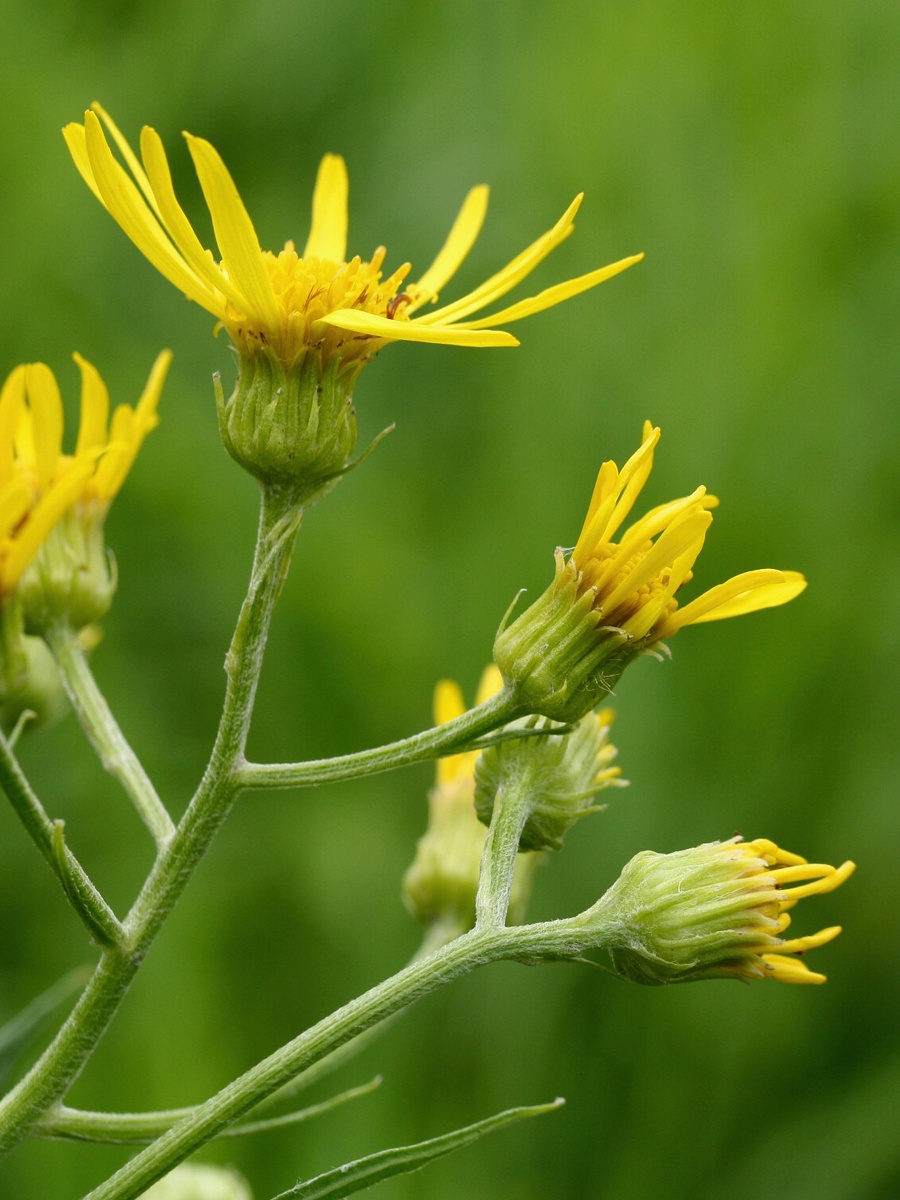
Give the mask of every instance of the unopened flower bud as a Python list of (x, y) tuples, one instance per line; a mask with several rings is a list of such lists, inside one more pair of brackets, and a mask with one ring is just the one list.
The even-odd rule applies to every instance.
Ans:
[(48, 647), (40, 638), (23, 635), (11, 662), (4, 653), (0, 655), (3, 659), (0, 684), (0, 727), (5, 735), (10, 735), (25, 713), (31, 714), (26, 728), (37, 729), (52, 725), (67, 711), (68, 702), (59, 671)]
[(783, 938), (791, 919), (787, 911), (805, 896), (829, 892), (841, 885), (855, 869), (851, 861), (839, 867), (810, 863), (764, 839), (746, 842), (737, 837), (725, 842), (715, 842), (669, 854), (642, 852), (630, 861), (613, 887), (591, 908), (571, 922), (589, 936), (595, 930), (597, 944), (608, 949), (614, 972), (627, 980), (645, 984), (661, 984), (709, 978), (770, 979), (790, 983), (823, 983), (826, 976), (812, 972), (796, 957), (835, 938), (841, 927), (828, 927), (808, 937)]
[(519, 842), (522, 850), (561, 850), (563, 836), (576, 821), (601, 807), (590, 803), (597, 792), (611, 785), (623, 786), (620, 769), (611, 765), (618, 751), (607, 739), (614, 713), (604, 710), (586, 715), (571, 733), (556, 734), (540, 731), (554, 728), (550, 722), (540, 717), (529, 717), (512, 727), (535, 732), (519, 739), (501, 742), (483, 751), (476, 769), (475, 804), (480, 821), (490, 824), (495, 798), (503, 792), (513, 792), (528, 811)]
[(103, 518), (90, 504), (80, 503), (63, 515), (50, 531), (20, 580), (17, 589), (29, 629), (44, 631), (60, 620), (76, 631), (102, 619), (109, 610), (116, 588), (117, 578), (114, 561), (106, 548), (103, 530)]

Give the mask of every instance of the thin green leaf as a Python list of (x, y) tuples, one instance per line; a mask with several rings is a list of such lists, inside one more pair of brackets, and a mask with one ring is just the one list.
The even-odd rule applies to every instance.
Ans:
[(0, 1027), (0, 1082), (8, 1076), (20, 1054), (35, 1040), (50, 1017), (73, 995), (84, 987), (91, 975), (91, 969), (85, 966), (74, 969), (33, 1000), (21, 1011)]
[(418, 1170), (440, 1157), (469, 1145), (484, 1135), (527, 1118), (554, 1111), (565, 1102), (561, 1098), (548, 1104), (511, 1109), (466, 1127), (414, 1145), (383, 1150), (320, 1175), (276, 1196), (271, 1200), (339, 1200), (393, 1176)]
[[(141, 1113), (92, 1112), (59, 1106), (47, 1114), (35, 1129), (35, 1136), (72, 1141), (105, 1144), (149, 1144), (179, 1121), (192, 1115), (196, 1109), (189, 1107)], [(366, 1084), (347, 1090), (320, 1103), (274, 1117), (241, 1123), (223, 1129), (217, 1136), (226, 1138), (261, 1132), (307, 1121), (347, 1102), (365, 1095), (381, 1085), (381, 1077), (377, 1076)]]

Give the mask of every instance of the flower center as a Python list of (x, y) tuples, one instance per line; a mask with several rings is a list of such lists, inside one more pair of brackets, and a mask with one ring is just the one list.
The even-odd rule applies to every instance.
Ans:
[(386, 252), (382, 246), (378, 248), (369, 262), (357, 256), (346, 262), (300, 257), (292, 240), (279, 253), (263, 252), (263, 262), (272, 284), (280, 314), (280, 329), (263, 328), (234, 305), (229, 304), (224, 323), (234, 340), (243, 344), (261, 342), (270, 345), (284, 361), (290, 362), (308, 346), (320, 347), (327, 355), (353, 342), (357, 345), (361, 356), (372, 353), (372, 338), (316, 323), (329, 314), (342, 309), (355, 309), (397, 320), (405, 319), (407, 298), (399, 289), (411, 268), (408, 262), (384, 280), (381, 269)]

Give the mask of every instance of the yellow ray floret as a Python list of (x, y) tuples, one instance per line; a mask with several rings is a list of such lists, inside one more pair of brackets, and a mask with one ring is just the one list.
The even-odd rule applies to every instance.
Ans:
[[(444, 679), (436, 685), (434, 697), (434, 718), (437, 725), (444, 724), (461, 716), (467, 711), (461, 688), (455, 680)], [(467, 778), (474, 781), (475, 767), (480, 751), (468, 751), (439, 759), (437, 765), (437, 783), (444, 783)], [(499, 670), (492, 663), (482, 674), (476, 698), (476, 704), (481, 704), (501, 691), (503, 683)]]
[(703, 545), (718, 500), (701, 486), (689, 495), (650, 510), (615, 540), (650, 474), (661, 430), (645, 421), (641, 446), (620, 471), (611, 460), (601, 467), (584, 524), (568, 564), (579, 573), (579, 590), (594, 592), (593, 609), (602, 616), (604, 626), (615, 627), (636, 640), (645, 639), (649, 645), (676, 633), (682, 626), (744, 614), (785, 603), (799, 594), (807, 584), (799, 572), (770, 569), (745, 572), (711, 589), (680, 609), (675, 595), (692, 577), (692, 569)]
[(811, 971), (798, 957), (833, 940), (842, 931), (840, 926), (827, 927), (812, 935), (782, 940), (780, 936), (790, 924), (789, 910), (805, 897), (827, 893), (842, 885), (855, 870), (855, 863), (847, 861), (839, 867), (808, 863), (804, 858), (781, 849), (766, 838), (745, 842), (735, 839), (722, 844), (722, 852), (734, 856), (742, 868), (739, 877), (744, 887), (752, 889), (755, 914), (765, 919), (769, 929), (760, 928), (759, 944), (743, 946), (743, 952), (758, 956), (760, 970), (751, 969), (750, 973), (780, 982), (804, 984), (819, 984), (825, 982), (827, 976)]
[(157, 425), (157, 406), (172, 354), (166, 350), (158, 356), (137, 406), (120, 405), (109, 422), (109, 395), (97, 370), (77, 353), (74, 357), (81, 372), (81, 421), (74, 454), (63, 454), (63, 405), (53, 372), (42, 363), (20, 365), (11, 372), (0, 391), (0, 598), (10, 595), (52, 529), (75, 504), (83, 504), (95, 520), (101, 520), (131, 467), (145, 436)]
[[(632, 256), (550, 288), (487, 317), (469, 318), (507, 294), (571, 233), (581, 196), (577, 196), (555, 226), (483, 284), (459, 300), (413, 318), (422, 307), (435, 302), (474, 244), (485, 216), (489, 189), (479, 185), (470, 191), (441, 251), (416, 283), (403, 284), (411, 268), (405, 263), (386, 278), (382, 278), (383, 247), (366, 262), (357, 255), (346, 261), (348, 180), (343, 158), (329, 153), (321, 162), (313, 195), (311, 230), (301, 255), (290, 240), (280, 252), (263, 251), (235, 184), (216, 149), (202, 138), (185, 135), (214, 228), (219, 259), (203, 246), (176, 198), (162, 141), (151, 127), (142, 129), (139, 160), (102, 106), (94, 104), (82, 124), (69, 124), (63, 132), (78, 169), (93, 192), (148, 260), (175, 286), (224, 324), (240, 350), (268, 346), (287, 364), (309, 347), (356, 356), (369, 355), (386, 342), (401, 340), (468, 346), (517, 345), (515, 337), (490, 326), (517, 320), (554, 305), (600, 283), (639, 261), (642, 255)], [(104, 125), (128, 169), (115, 157), (104, 132)]]

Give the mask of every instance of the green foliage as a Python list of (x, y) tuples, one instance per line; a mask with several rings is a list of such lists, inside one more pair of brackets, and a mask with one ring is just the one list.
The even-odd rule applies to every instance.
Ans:
[(470, 1145), (486, 1134), (528, 1118), (554, 1111), (563, 1102), (558, 1100), (550, 1104), (512, 1109), (446, 1134), (410, 1146), (400, 1147), (378, 1152), (320, 1175), (280, 1194), (273, 1200), (287, 1200), (290, 1196), (300, 1200), (339, 1200), (394, 1176), (418, 1171), (440, 1157)]

